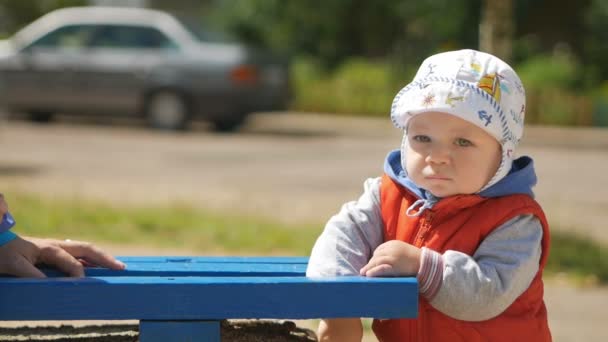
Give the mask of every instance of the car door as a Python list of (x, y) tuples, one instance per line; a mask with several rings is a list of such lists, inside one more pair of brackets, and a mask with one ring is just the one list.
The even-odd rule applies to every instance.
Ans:
[(56, 111), (69, 110), (75, 95), (73, 79), (76, 66), (85, 53), (85, 45), (91, 34), (91, 27), (80, 25), (68, 25), (56, 29), (20, 49), (12, 58), (9, 68), (4, 71), (6, 84), (5, 88), (7, 101), (13, 106), (27, 109)]
[(165, 62), (169, 55), (176, 52), (176, 46), (169, 38), (156, 28), (147, 26), (127, 25), (99, 25), (88, 45), (89, 56), (78, 65), (78, 72), (76, 76), (76, 82), (81, 93), (80, 100), (88, 106), (102, 110), (109, 113), (126, 113), (133, 114), (138, 112), (141, 98), (146, 88), (146, 78), (149, 72)]

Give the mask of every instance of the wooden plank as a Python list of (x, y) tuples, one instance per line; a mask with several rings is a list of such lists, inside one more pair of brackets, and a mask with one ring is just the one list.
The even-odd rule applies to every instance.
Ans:
[(144, 342), (189, 341), (193, 341), (220, 342), (221, 328), (219, 321), (151, 321), (145, 320), (140, 322), (139, 337), (139, 341)]
[[(132, 261), (127, 263), (127, 269), (119, 271), (102, 268), (87, 268), (85, 271), (86, 276), (93, 277), (130, 276), (163, 276), (167, 277), (172, 276), (304, 276), (306, 271), (306, 264), (272, 263), (217, 263), (207, 262), (203, 263), (179, 262), (168, 262)], [(56, 270), (46, 268), (42, 270), (48, 277), (61, 277), (66, 275)]]
[(126, 263), (135, 262), (139, 263), (144, 262), (158, 263), (165, 262), (169, 263), (172, 262), (207, 263), (244, 263), (285, 264), (308, 264), (308, 257), (298, 256), (289, 257), (269, 256), (119, 256), (118, 259)]
[(25, 279), (11, 278), (0, 279), (0, 320), (58, 320), (109, 319), (186, 320), (209, 320), (229, 318), (270, 318), (299, 319), (345, 317), (371, 317), (384, 318), (415, 317), (417, 313), (418, 290), (416, 278), (383, 278), (345, 277), (312, 279), (304, 277), (89, 277), (80, 279), (70, 278)]
[[(119, 259), (127, 264), (127, 270), (119, 271), (92, 267), (85, 270), (86, 276), (97, 277), (120, 276), (305, 276), (308, 258), (304, 257), (119, 257)], [(61, 277), (66, 275), (54, 269), (42, 268), (43, 272), (50, 277)]]

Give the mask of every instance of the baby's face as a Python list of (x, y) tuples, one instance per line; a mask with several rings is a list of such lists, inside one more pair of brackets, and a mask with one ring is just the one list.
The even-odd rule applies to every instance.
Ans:
[(501, 160), (501, 147), (497, 140), (480, 128), (469, 122), (452, 115), (438, 112), (429, 112), (414, 116), (409, 123), (407, 132), (408, 142), (406, 160), (406, 170), (409, 176), (417, 185), (438, 197), (446, 197), (459, 194), (470, 194), (478, 192), (495, 175)]

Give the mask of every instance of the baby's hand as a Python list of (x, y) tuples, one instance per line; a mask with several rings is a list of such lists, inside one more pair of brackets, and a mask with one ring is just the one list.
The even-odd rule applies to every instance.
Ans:
[(420, 258), (421, 250), (418, 248), (407, 243), (397, 240), (392, 240), (382, 244), (375, 250), (373, 255), (369, 262), (360, 270), (360, 274), (364, 276), (374, 277), (399, 276), (409, 276), (416, 275), (419, 269), (420, 263)]
[(1, 221), (1, 217), (8, 212), (8, 205), (6, 202), (2, 193), (0, 193), (0, 219)]

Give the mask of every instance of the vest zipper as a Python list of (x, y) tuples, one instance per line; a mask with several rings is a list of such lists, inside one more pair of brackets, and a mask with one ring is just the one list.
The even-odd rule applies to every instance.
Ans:
[[(424, 242), (432, 228), (432, 221), (434, 217), (434, 213), (430, 210), (426, 210), (420, 219), (419, 224), (419, 228), (415, 236), (414, 242), (414, 246), (418, 247), (422, 247)], [(410, 329), (410, 341), (421, 341), (427, 339), (422, 335), (427, 335), (423, 328), (421, 320), (415, 320), (412, 325)], [(419, 312), (419, 317), (426, 316), (426, 312)], [(423, 305), (418, 309), (423, 311)]]
[(434, 214), (432, 211), (427, 209), (423, 214), (420, 220), (419, 224), (419, 228), (416, 234), (413, 245), (417, 247), (421, 247), (432, 227), (431, 225)]

